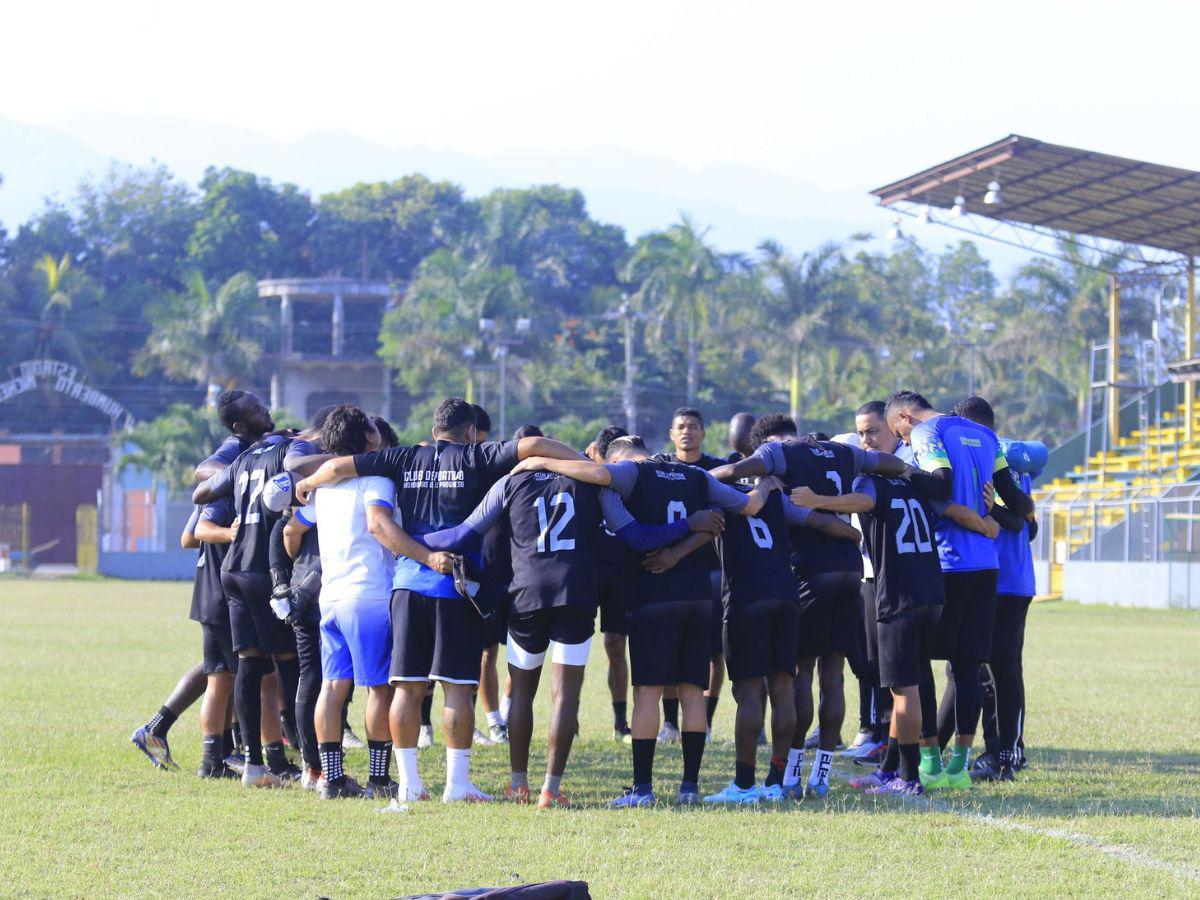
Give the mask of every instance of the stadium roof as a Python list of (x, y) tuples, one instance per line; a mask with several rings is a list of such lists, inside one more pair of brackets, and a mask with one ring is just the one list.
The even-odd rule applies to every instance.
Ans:
[[(959, 197), (964, 201), (960, 212), (1022, 225), (1033, 229), (1066, 232), (1164, 250), (1188, 256), (1200, 255), (1200, 172), (1149, 163), (1052, 144), (1012, 134), (999, 141), (872, 191), (882, 206), (910, 203), (953, 210)], [(992, 181), (1000, 185), (1001, 202), (989, 204), (983, 201)]]

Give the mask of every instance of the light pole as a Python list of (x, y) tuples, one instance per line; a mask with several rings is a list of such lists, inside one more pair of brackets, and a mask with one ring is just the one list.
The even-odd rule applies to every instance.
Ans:
[[(975, 396), (974, 384), (975, 386), (975, 352), (979, 344), (973, 340), (962, 340), (955, 342), (955, 346), (964, 347), (968, 349), (969, 353), (968, 376), (968, 387), (967, 396)], [(994, 332), (996, 325), (994, 322), (985, 322), (979, 324), (979, 329), (984, 332)]]
[(522, 343), (531, 329), (532, 319), (525, 317), (519, 317), (513, 321), (511, 333), (503, 330), (499, 321), (491, 318), (480, 318), (478, 323), (485, 340), (490, 339), (494, 345), (493, 356), (498, 361), (499, 373), (499, 432), (504, 440), (508, 434), (506, 413), (507, 399), (507, 362), (509, 347)]

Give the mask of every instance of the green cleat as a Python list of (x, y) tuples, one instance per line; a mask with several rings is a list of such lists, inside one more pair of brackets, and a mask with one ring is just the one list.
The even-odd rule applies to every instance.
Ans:
[(919, 780), (926, 790), (946, 789), (950, 786), (949, 777), (944, 769), (934, 773), (928, 773), (923, 770), (919, 770)]
[(969, 789), (972, 785), (970, 774), (964, 767), (957, 772), (953, 773), (946, 771), (944, 773), (947, 779), (946, 787), (954, 790)]

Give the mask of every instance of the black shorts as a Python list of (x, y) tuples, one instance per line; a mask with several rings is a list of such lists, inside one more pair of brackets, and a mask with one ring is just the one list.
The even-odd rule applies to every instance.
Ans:
[(767, 599), (740, 606), (731, 606), (726, 612), (723, 630), (725, 661), (729, 677), (733, 681), (765, 677), (778, 673), (795, 674), (797, 659), (796, 635), (799, 621), (799, 609), (795, 600)]
[(487, 610), (490, 604), (492, 610), (491, 615), (484, 621), (483, 646), (487, 648), (506, 642), (508, 627), (508, 619), (510, 612), (510, 596), (506, 586), (481, 587), (480, 594), (485, 596), (480, 602), (481, 608)]
[(723, 629), (724, 609), (722, 594), (722, 571), (718, 569), (710, 573), (710, 599), (713, 607), (711, 616), (710, 637), (710, 656), (715, 656), (725, 653)]
[(802, 659), (819, 657), (831, 653), (837, 653), (848, 656), (854, 653), (859, 616), (861, 575), (856, 572), (827, 572), (799, 580), (799, 594), (798, 657)]
[(230, 626), (201, 623), (203, 639), (203, 670), (206, 675), (225, 673), (236, 675), (238, 658), (233, 646), (233, 641)]
[(478, 684), (480, 672), (480, 660), (483, 649), (483, 620), (470, 602), (462, 598), (435, 598), (407, 590), (394, 590), (391, 599), (392, 651), (389, 683), (435, 680), (458, 684)]
[(627, 589), (622, 585), (621, 580), (613, 572), (601, 570), (598, 576), (597, 583), (599, 599), (600, 629), (601, 633), (628, 635), (628, 620)]
[(712, 607), (711, 602), (706, 598), (700, 600), (678, 601), (662, 601), (641, 605), (632, 609), (629, 614), (629, 646), (631, 679), (633, 686), (666, 686), (684, 683), (706, 688), (709, 682), (710, 638)]
[(268, 654), (293, 654), (297, 651), (292, 627), (276, 617), (270, 606), (272, 588), (271, 577), (265, 573), (231, 572), (223, 571), (221, 575), (222, 585), (228, 598), (233, 646), (238, 653), (255, 648)]
[(997, 596), (995, 620), (989, 660), (994, 666), (1004, 666), (1011, 670), (1019, 666), (1022, 658), (1027, 614), (1033, 597), (1002, 594)]
[(875, 579), (864, 579), (861, 588), (861, 607), (863, 619), (863, 628), (864, 654), (867, 661), (876, 661), (879, 657), (876, 587)]
[(595, 629), (596, 610), (590, 607), (558, 606), (524, 612), (511, 612), (508, 621), (508, 635), (524, 650), (531, 654), (540, 654), (545, 652), (551, 641), (566, 645), (583, 644), (593, 636)]
[(943, 574), (945, 589), (945, 602), (934, 647), (933, 658), (956, 661), (962, 665), (978, 664), (989, 661), (995, 616), (997, 569), (988, 569), (966, 572), (947, 572)]
[(933, 648), (942, 607), (936, 605), (912, 609), (886, 622), (877, 623), (880, 685), (885, 688), (911, 687), (919, 684), (922, 670), (928, 665)]

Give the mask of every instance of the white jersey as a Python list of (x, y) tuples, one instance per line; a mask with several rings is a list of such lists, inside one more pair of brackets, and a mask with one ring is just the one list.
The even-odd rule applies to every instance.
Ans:
[(394, 564), (394, 555), (369, 533), (367, 515), (367, 506), (385, 506), (389, 511), (394, 509), (395, 487), (390, 479), (378, 476), (352, 478), (339, 484), (320, 487), (313, 495), (307, 507), (298, 508), (295, 514), (303, 523), (319, 527), (322, 571), (321, 604), (347, 599), (385, 599), (390, 598)]

